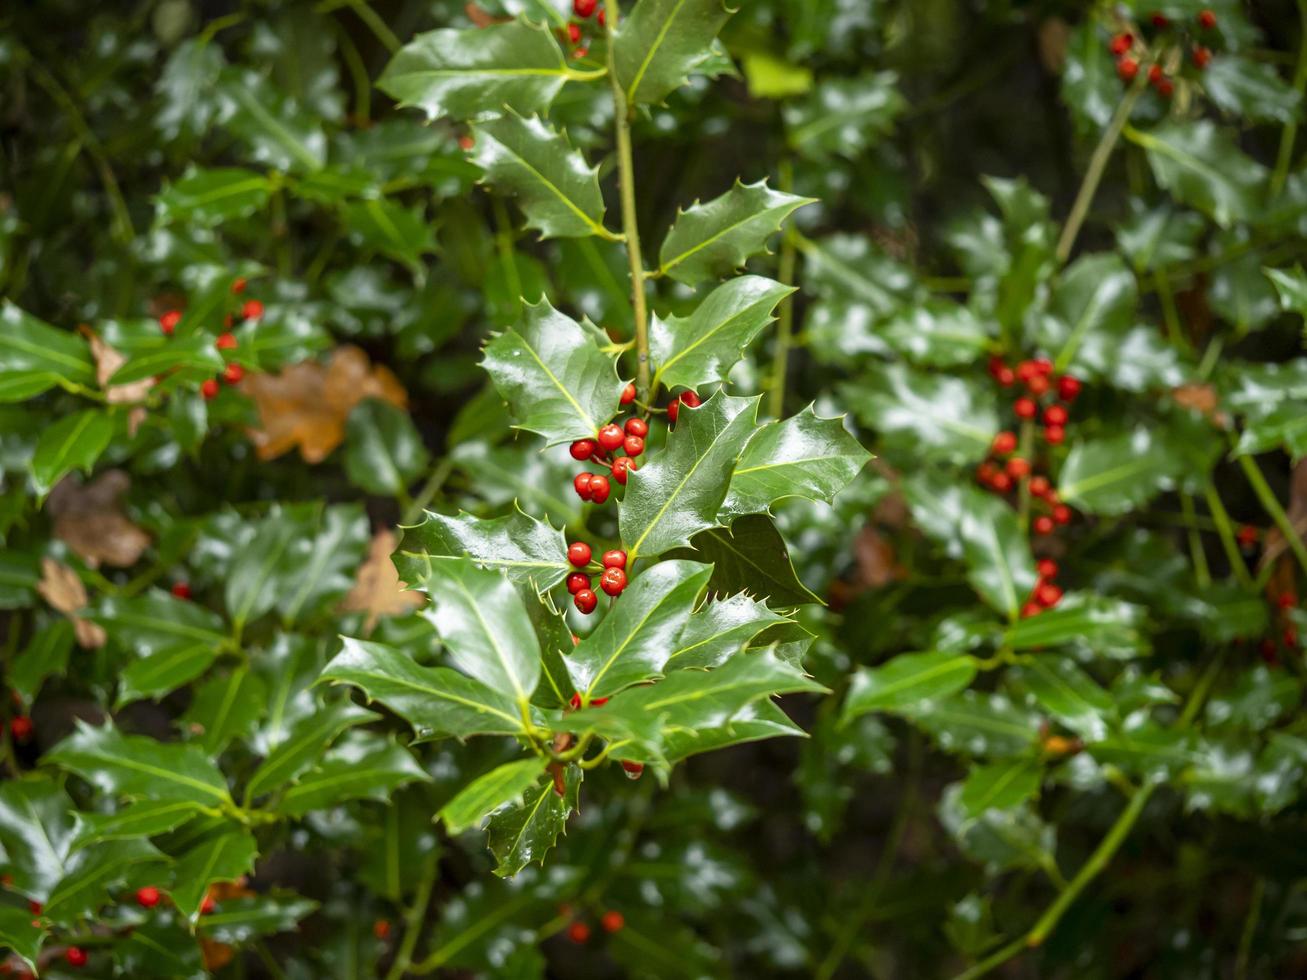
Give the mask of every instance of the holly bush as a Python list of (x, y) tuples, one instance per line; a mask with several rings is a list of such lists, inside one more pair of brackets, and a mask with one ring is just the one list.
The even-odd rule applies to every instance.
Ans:
[(1307, 2), (823, 0), (537, 0), (95, 4), (42, 0), (0, 12), (4, 152), (0, 161), (0, 615), (6, 695), (0, 704), (0, 975), (341, 978), (447, 976), (1289, 977), (1304, 974), (1307, 748), (1300, 580), (1307, 569), (1306, 173), (1298, 132), (1307, 77)]

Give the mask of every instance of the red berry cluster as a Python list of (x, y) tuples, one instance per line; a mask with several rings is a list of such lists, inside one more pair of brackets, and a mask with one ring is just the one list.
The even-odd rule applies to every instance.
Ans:
[[(602, 467), (607, 473), (594, 474), (586, 471), (577, 474), (573, 480), (574, 489), (581, 499), (603, 505), (611, 494), (610, 478), (622, 485), (626, 484), (630, 472), (638, 469), (635, 459), (644, 453), (649, 424), (639, 416), (627, 419), (624, 426), (611, 423), (602, 427), (593, 439), (582, 439), (571, 444), (570, 451), (572, 457), (579, 461), (590, 461)], [(620, 402), (626, 406), (635, 400), (635, 385), (627, 385)]]
[[(1135, 79), (1140, 69), (1141, 61), (1149, 52), (1147, 45), (1132, 32), (1124, 31), (1113, 36), (1109, 42), (1109, 50), (1116, 59), (1117, 74), (1123, 82), (1129, 83)], [(1167, 74), (1161, 63), (1166, 59), (1159, 54), (1148, 70), (1148, 81), (1161, 97), (1168, 98), (1174, 94), (1174, 81)], [(1200, 71), (1207, 68), (1213, 57), (1212, 49), (1196, 41), (1191, 48), (1192, 63)], [(1214, 30), (1217, 24), (1217, 17), (1213, 11), (1206, 9), (1197, 14), (1197, 25), (1204, 33)], [(1159, 31), (1168, 30), (1171, 26), (1169, 19), (1161, 13), (1154, 13), (1150, 19), (1153, 28)]]
[(1062, 599), (1064, 592), (1055, 582), (1059, 569), (1057, 564), (1053, 560), (1045, 558), (1037, 562), (1038, 580), (1021, 612), (1022, 618), (1028, 618), (1057, 605)]
[[(598, 7), (597, 20), (599, 28), (603, 29), (606, 25), (606, 18), (605, 11), (599, 4), (599, 0), (573, 0), (573, 12), (576, 18), (581, 21), (587, 20), (594, 16)], [(566, 32), (568, 40), (573, 47), (572, 54), (574, 58), (584, 58), (588, 53), (588, 45), (583, 38), (582, 25), (575, 20), (567, 25)]]
[[(600, 926), (604, 932), (611, 934), (618, 932), (625, 927), (625, 919), (621, 912), (614, 910), (607, 910), (600, 916)], [(588, 942), (592, 935), (591, 927), (584, 921), (577, 919), (570, 922), (566, 934), (573, 943), (584, 944)], [(565, 905), (560, 908), (560, 916), (564, 918), (571, 918), (573, 913), (571, 906)]]
[[(158, 317), (158, 322), (163, 333), (172, 337), (184, 314), (180, 310), (170, 309)], [(264, 314), (264, 304), (256, 299), (248, 299), (240, 307), (240, 319), (249, 322), (257, 322)], [(220, 379), (230, 385), (237, 385), (245, 377), (245, 368), (240, 364), (234, 361), (227, 363)], [(236, 349), (238, 345), (237, 339), (230, 329), (225, 329), (215, 341), (215, 347), (220, 351), (228, 351)], [(208, 401), (219, 395), (220, 386), (218, 378), (209, 378), (200, 385), (201, 394)], [(232, 284), (231, 291), (235, 296), (244, 293), (247, 283), (246, 278), (238, 277)], [(229, 313), (224, 319), (224, 327), (229, 328), (233, 325), (233, 316)]]
[(685, 391), (673, 397), (666, 409), (670, 423), (674, 425), (678, 418), (680, 405), (684, 405), (690, 408), (698, 407), (701, 403), (699, 396), (693, 391)]
[[(574, 542), (568, 548), (568, 562), (579, 570), (568, 576), (566, 584), (576, 607), (582, 613), (588, 615), (597, 607), (598, 600), (588, 568), (593, 564), (591, 547), (583, 542)], [(628, 585), (625, 568), (627, 561), (626, 551), (611, 550), (604, 553), (601, 560), (599, 586), (604, 593), (616, 599)]]

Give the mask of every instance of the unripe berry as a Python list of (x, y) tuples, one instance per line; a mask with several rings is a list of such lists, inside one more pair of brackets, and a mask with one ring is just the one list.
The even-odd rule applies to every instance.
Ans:
[(1013, 457), (1007, 461), (1006, 473), (1015, 480), (1023, 478), (1029, 474), (1030, 470), (1030, 463), (1025, 459), (1021, 457)]
[(1038, 498), (1045, 497), (1051, 488), (1048, 478), (1044, 476), (1033, 476), (1029, 482), (1029, 488), (1032, 495)]
[(566, 587), (569, 593), (575, 595), (582, 590), (591, 588), (591, 579), (587, 574), (580, 572), (569, 574), (566, 581)]
[(567, 554), (568, 561), (575, 567), (579, 568), (583, 568), (589, 564), (592, 554), (592, 550), (590, 546), (583, 542), (574, 542), (569, 546)]
[(1054, 530), (1055, 526), (1053, 519), (1047, 515), (1040, 515), (1033, 521), (1033, 528), (1036, 534), (1045, 535), (1051, 534)]
[(1046, 425), (1053, 425), (1064, 426), (1067, 422), (1070, 415), (1064, 406), (1055, 404), (1047, 408), (1044, 413), (1043, 419)]
[(626, 485), (630, 471), (636, 470), (635, 462), (627, 456), (620, 456), (615, 459), (611, 467), (611, 472), (612, 478), (622, 485)]
[(170, 310), (159, 316), (158, 321), (163, 334), (171, 336), (174, 332), (182, 317), (182, 313), (177, 310)]
[(202, 384), (200, 388), (201, 394), (206, 400), (210, 400), (217, 396), (220, 389), (219, 382), (215, 379), (207, 379)]
[(161, 896), (159, 889), (153, 886), (145, 886), (137, 890), (136, 895), (136, 900), (139, 905), (144, 908), (153, 908), (159, 903)]
[(611, 485), (608, 478), (601, 475), (593, 475), (590, 484), (590, 499), (597, 504), (603, 504), (608, 500), (611, 492)]
[(579, 461), (589, 460), (596, 450), (596, 444), (593, 440), (583, 439), (572, 443), (569, 449), (570, 455), (575, 459)]
[(233, 333), (228, 332), (224, 332), (216, 339), (215, 344), (216, 349), (221, 350), (227, 350), (234, 349), (239, 345)]
[(603, 591), (610, 596), (616, 597), (626, 588), (627, 580), (625, 572), (620, 568), (606, 568), (600, 578), (600, 586)]
[(599, 0), (573, 0), (573, 11), (575, 15), (580, 18), (588, 18), (593, 14)]
[(584, 944), (589, 940), (591, 933), (590, 927), (586, 924), (582, 922), (572, 922), (568, 929), (568, 936), (571, 941), (578, 944)]
[(994, 454), (1002, 456), (1007, 455), (1014, 451), (1017, 445), (1017, 436), (1012, 432), (1008, 431), (1004, 431), (997, 434), (994, 439), (992, 445), (992, 450)]
[(1127, 33), (1121, 33), (1114, 36), (1109, 43), (1109, 49), (1112, 55), (1119, 57), (1129, 51), (1133, 43), (1133, 38), (1131, 34)]
[(258, 300), (252, 299), (246, 301), (242, 306), (241, 315), (246, 320), (257, 320), (264, 314), (264, 305)]
[(1025, 420), (1033, 419), (1037, 412), (1037, 404), (1032, 398), (1023, 397), (1016, 400), (1014, 404), (1014, 411), (1018, 418)]
[(1045, 428), (1044, 433), (1045, 440), (1051, 445), (1061, 445), (1065, 440), (1065, 430), (1062, 426), (1050, 425)]
[(624, 926), (624, 916), (620, 912), (613, 910), (609, 910), (604, 913), (601, 919), (601, 926), (605, 932), (612, 933), (620, 931)]
[(623, 550), (618, 550), (614, 549), (605, 552), (602, 557), (601, 564), (606, 568), (612, 568), (625, 569), (627, 562), (627, 553)]
[(1212, 58), (1212, 52), (1209, 48), (1199, 45), (1194, 48), (1192, 54), (1192, 60), (1196, 67), (1200, 70), (1206, 69), (1210, 63)]
[(572, 52), (572, 57), (576, 59), (581, 59), (586, 57), (589, 52), (589, 48), (587, 44), (580, 44), (575, 47)]
[(574, 597), (574, 603), (577, 609), (583, 614), (588, 615), (594, 611), (598, 602), (597, 596), (593, 590), (587, 588), (576, 593)]
[(1059, 568), (1056, 562), (1050, 559), (1041, 559), (1037, 564), (1037, 569), (1038, 573), (1042, 578), (1049, 579), (1055, 578), (1058, 574)]
[(10, 720), (10, 731), (14, 740), (21, 742), (25, 741), (33, 735), (34, 725), (30, 718), (25, 716), (16, 716)]
[(599, 445), (606, 451), (612, 451), (618, 449), (626, 438), (622, 428), (614, 424), (608, 424), (600, 429), (598, 435)]
[(589, 500), (591, 493), (591, 486), (593, 474), (586, 472), (578, 473), (574, 478), (574, 488), (579, 497), (583, 500)]
[(171, 594), (178, 599), (187, 600), (191, 599), (192, 591), (188, 583), (184, 582), (177, 582), (171, 588)]
[(1210, 30), (1214, 29), (1217, 23), (1217, 16), (1211, 9), (1203, 9), (1198, 16), (1198, 24), (1205, 30)]
[(574, 45), (580, 41), (581, 37), (581, 29), (579, 25), (574, 23), (570, 23), (567, 28), (567, 32), (570, 43)]
[(620, 404), (624, 406), (635, 402), (637, 392), (634, 383), (628, 383), (625, 387), (620, 397)]
[(1072, 512), (1069, 506), (1063, 505), (1059, 505), (1053, 508), (1052, 516), (1053, 520), (1060, 525), (1065, 525), (1070, 523), (1072, 518)]
[(240, 383), (243, 379), (245, 375), (245, 369), (240, 363), (231, 363), (224, 368), (223, 379), (228, 385), (235, 385)]
[(627, 456), (632, 457), (637, 457), (643, 454), (645, 447), (644, 439), (639, 436), (629, 435), (624, 438), (623, 448)]
[(1057, 389), (1059, 398), (1063, 401), (1068, 402), (1074, 401), (1081, 391), (1082, 386), (1080, 380), (1068, 375), (1064, 375), (1058, 381)]
[(1130, 82), (1136, 77), (1139, 67), (1138, 61), (1130, 57), (1121, 57), (1117, 63), (1117, 71), (1120, 78), (1124, 81)]
[(621, 760), (621, 766), (630, 779), (638, 779), (642, 774), (644, 767), (643, 763), (625, 760)]
[(642, 438), (646, 438), (649, 431), (648, 423), (644, 419), (637, 417), (632, 417), (626, 421), (624, 428), (625, 433), (629, 436), (634, 436)]
[(1038, 586), (1035, 591), (1035, 598), (1038, 603), (1046, 608), (1051, 608), (1059, 602), (1063, 596), (1063, 590), (1056, 585), (1051, 583), (1045, 583)]
[(65, 953), (65, 958), (69, 965), (75, 968), (80, 968), (85, 966), (88, 961), (88, 954), (82, 948), (75, 946), (69, 946)]

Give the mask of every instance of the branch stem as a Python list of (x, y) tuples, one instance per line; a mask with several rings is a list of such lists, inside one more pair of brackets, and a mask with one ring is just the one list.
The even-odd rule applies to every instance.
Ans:
[(1268, 484), (1259, 466), (1251, 456), (1243, 455), (1238, 457), (1239, 463), (1264, 510), (1272, 519), (1286, 540), (1287, 545), (1294, 553), (1302, 568), (1307, 572), (1307, 545), (1304, 545), (1300, 532), (1296, 529)]
[[(1283, 189), (1291, 166), (1298, 125), (1296, 113), (1285, 124), (1282, 130), (1276, 165), (1270, 181), (1270, 195), (1272, 199), (1278, 196)], [(1299, 47), (1293, 83), (1296, 91), (1301, 95), (1307, 88), (1307, 0), (1297, 0), (1300, 24), (1300, 34)]]
[[(769, 386), (769, 411), (772, 416), (779, 418), (783, 417), (787, 379), (789, 354), (792, 345), (794, 316), (793, 297), (793, 293), (781, 300), (772, 375)], [(778, 268), (778, 279), (784, 286), (793, 286), (797, 254), (796, 240), (791, 224), (787, 224), (782, 236)], [(791, 191), (793, 182), (793, 166), (789, 158), (783, 158), (779, 165), (778, 189), (787, 193)]]

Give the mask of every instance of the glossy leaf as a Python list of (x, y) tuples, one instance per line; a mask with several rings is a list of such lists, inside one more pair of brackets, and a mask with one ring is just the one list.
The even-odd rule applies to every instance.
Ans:
[(918, 459), (963, 463), (977, 461), (985, 455), (999, 427), (996, 401), (991, 388), (958, 377), (921, 373), (899, 363), (871, 367), (860, 385), (844, 387), (845, 402), (862, 424), (878, 432), (886, 449)]
[(406, 487), (424, 471), (428, 464), (429, 456), (408, 413), (387, 402), (377, 399), (367, 399), (354, 408), (347, 424), (345, 466), (352, 483), (370, 492), (381, 495), (395, 496), (405, 491)]
[(970, 818), (978, 817), (990, 810), (1009, 810), (1027, 801), (1038, 793), (1042, 774), (1039, 764), (1035, 759), (1018, 757), (972, 768), (963, 784), (958, 801), (964, 814)]
[(688, 75), (710, 55), (712, 42), (732, 12), (721, 0), (640, 0), (618, 26), (612, 42), (615, 75), (629, 103), (660, 103), (686, 80)]
[(801, 155), (820, 161), (836, 156), (855, 159), (891, 131), (895, 120), (907, 106), (896, 85), (897, 77), (894, 72), (886, 71), (851, 78), (827, 79), (804, 100), (787, 105), (783, 111), (789, 144)]
[(785, 541), (770, 518), (762, 515), (748, 515), (735, 520), (729, 528), (715, 528), (696, 534), (689, 549), (676, 549), (668, 557), (689, 559), (714, 565), (708, 588), (715, 595), (728, 596), (744, 592), (766, 601), (774, 608), (785, 608), (821, 601), (800, 581), (791, 561)]
[(260, 895), (224, 901), (219, 909), (200, 918), (197, 925), (202, 935), (217, 942), (229, 944), (242, 944), (256, 937), (295, 930), (300, 921), (312, 914), (319, 906), (317, 902), (299, 897), (286, 897), (275, 895)]
[(193, 925), (198, 921), (203, 900), (210, 885), (217, 882), (229, 882), (237, 880), (252, 870), (258, 854), (256, 839), (246, 830), (234, 829), (215, 834), (177, 857), (174, 869), (174, 884), (169, 892), (179, 913)]
[(1072, 730), (1090, 740), (1100, 739), (1106, 735), (1108, 725), (1114, 721), (1116, 712), (1113, 697), (1083, 670), (1067, 659), (1046, 655), (1037, 655), (1024, 662), (1020, 670), (1020, 678), (1038, 704), (1053, 717)]
[(321, 758), (332, 741), (347, 728), (377, 720), (379, 716), (347, 701), (337, 701), (326, 706), (314, 714), (303, 718), (292, 726), (286, 739), (278, 744), (255, 770), (245, 788), (245, 800), (254, 800), (287, 784), (316, 763)]
[(255, 213), (266, 204), (272, 189), (268, 176), (242, 168), (193, 169), (181, 179), (168, 185), (161, 191), (157, 204), (158, 217), (164, 221), (191, 221), (203, 225), (214, 225)]
[(43, 431), (36, 445), (31, 464), (32, 479), (38, 493), (44, 496), (67, 474), (76, 470), (89, 474), (96, 461), (107, 447), (114, 432), (113, 418), (104, 411), (92, 409), (65, 416)]
[(533, 862), (541, 862), (565, 827), (568, 815), (576, 807), (581, 779), (579, 770), (569, 766), (565, 775), (565, 793), (561, 796), (555, 792), (553, 779), (547, 776), (525, 792), (520, 803), (501, 810), (491, 817), (488, 826), (488, 845), (497, 862), (495, 874), (501, 877), (511, 877)]
[(445, 822), (449, 833), (458, 834), (470, 828), (480, 825), (485, 818), (502, 807), (521, 802), (523, 796), (539, 779), (545, 763), (536, 756), (503, 764), (469, 783), (436, 815)]
[(945, 697), (969, 686), (977, 671), (976, 658), (943, 651), (915, 654), (899, 654), (881, 667), (860, 669), (855, 675), (843, 708), (842, 719), (844, 723), (870, 711), (900, 710), (923, 701)]
[(177, 828), (202, 812), (202, 805), (190, 800), (171, 800), (155, 801), (144, 799), (125, 805), (113, 814), (77, 812), (77, 834), (72, 847), (79, 848), (96, 843), (116, 841), (128, 841), (157, 836)]
[(63, 788), (50, 779), (29, 777), (24, 779), (7, 779), (0, 787), (0, 842), (6, 856), (6, 869), (12, 877), (14, 890), (35, 900), (45, 902), (68, 872), (75, 836), (75, 829), (71, 801)]
[(87, 344), (71, 332), (58, 329), (25, 312), (8, 300), (0, 305), (0, 401), (22, 401), (35, 396), (61, 383), (88, 386), (96, 385), (95, 370)]
[(70, 863), (69, 873), (54, 890), (45, 904), (44, 913), (56, 921), (66, 922), (95, 911), (108, 900), (110, 887), (119, 881), (136, 865), (146, 862), (163, 862), (166, 856), (147, 842), (138, 838), (97, 844), (79, 851)]
[(1257, 206), (1266, 178), (1265, 167), (1241, 153), (1227, 134), (1210, 121), (1166, 123), (1136, 138), (1144, 146), (1155, 180), (1177, 200), (1207, 212), (1222, 227), (1250, 217)]
[(207, 807), (222, 806), (231, 802), (225, 779), (207, 755), (196, 746), (160, 742), (145, 736), (120, 734), (111, 724), (98, 728), (79, 722), (77, 730), (45, 755), (45, 761), (75, 773), (110, 794), (135, 799), (190, 801)]
[(366, 732), (348, 734), (330, 749), (318, 764), (302, 775), (281, 794), (276, 806), (278, 812), (293, 816), (304, 816), (315, 810), (326, 809), (350, 800), (363, 799), (387, 802), (401, 786), (430, 779), (411, 752), (392, 741)]
[(246, 668), (242, 667), (222, 676), (213, 677), (200, 686), (182, 720), (195, 741), (211, 753), (220, 753), (234, 738), (247, 734), (266, 709), (267, 688), (260, 676)]
[(769, 627), (788, 621), (770, 609), (762, 602), (743, 593), (703, 603), (690, 617), (681, 631), (665, 667), (667, 671), (691, 668), (717, 668), (739, 653), (755, 637)]
[(425, 589), (438, 559), (466, 557), (487, 568), (502, 571), (514, 582), (529, 584), (542, 593), (562, 581), (573, 569), (566, 557), (567, 543), (563, 532), (516, 510), (507, 516), (482, 520), (465, 514), (451, 517), (428, 511), (422, 524), (404, 529), (404, 536), (394, 558), (402, 580)]

